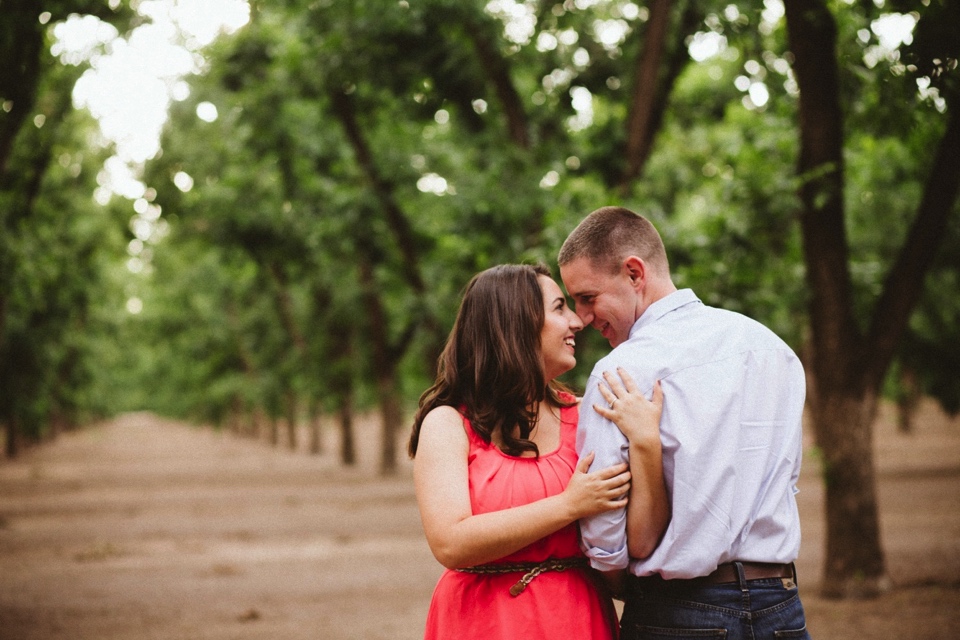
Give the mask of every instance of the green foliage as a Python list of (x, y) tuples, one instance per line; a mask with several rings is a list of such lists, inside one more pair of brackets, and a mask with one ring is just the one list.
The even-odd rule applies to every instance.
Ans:
[[(741, 311), (766, 323), (800, 350), (805, 336), (807, 294), (798, 228), (796, 102), (782, 20), (764, 25), (766, 6), (760, 2), (683, 4), (705, 18), (698, 29), (722, 35), (727, 49), (701, 63), (687, 64), (677, 80), (644, 177), (626, 194), (614, 194), (607, 185), (620, 163), (625, 119), (643, 19), (624, 17), (620, 3), (602, 3), (583, 11), (567, 5), (540, 12), (529, 40), (512, 42), (502, 20), (474, 4), (438, 3), (292, 3), (284, 9), (260, 5), (255, 22), (231, 41), (220, 42), (210, 61), (211, 74), (194, 82), (194, 96), (175, 113), (162, 159), (152, 164), (148, 178), (165, 210), (201, 241), (241, 248), (261, 270), (271, 259), (281, 263), (293, 289), (336, 296), (338, 312), (329, 314), (304, 292), (298, 323), (328, 332), (344, 329), (335, 317), (353, 317), (349, 341), (363, 358), (348, 375), (362, 384), (375, 371), (356, 265), (377, 255), (376, 280), (395, 338), (411, 320), (436, 327), (414, 332), (403, 372), (408, 393), (430, 377), (430, 356), (449, 327), (462, 286), (474, 272), (501, 261), (552, 260), (565, 235), (585, 213), (601, 204), (620, 202), (652, 217), (665, 235), (678, 286), (691, 286), (709, 303)], [(844, 101), (849, 117), (847, 188), (852, 271), (861, 319), (865, 323), (922, 192), (926, 150), (940, 135), (939, 119), (929, 101), (922, 102), (893, 57), (868, 67), (864, 52), (878, 41), (869, 28), (881, 10), (844, 7), (839, 16)], [(383, 188), (410, 222), (425, 288), (418, 289), (407, 276), (400, 238), (385, 215)], [(511, 138), (509, 109), (494, 74), (499, 63), (507, 70), (533, 144), (528, 148)], [(341, 91), (349, 97), (370, 156), (360, 158), (339, 114)], [(573, 87), (588, 87), (592, 95), (592, 125), (571, 128)], [(619, 46), (604, 48), (594, 36), (597, 20), (623, 20), (629, 30)], [(758, 109), (746, 100), (740, 77), (765, 84), (770, 100)], [(213, 124), (194, 119), (194, 105), (204, 99), (216, 104), (221, 117)], [(194, 177), (194, 189), (185, 195), (169, 187), (169, 177), (180, 168)], [(602, 353), (606, 346), (588, 331), (581, 339), (584, 363)], [(327, 387), (320, 372), (301, 368), (300, 389)], [(425, 175), (444, 178), (436, 194), (415, 188)], [(582, 365), (570, 376), (575, 385), (590, 367)], [(330, 352), (314, 345), (306, 362)], [(493, 58), (477, 56), (484, 46), (494, 46)], [(370, 163), (383, 183), (371, 184)]]
[[(63, 117), (38, 197), (20, 223), (6, 213), (0, 241), (0, 274), (6, 308), (5, 348), (6, 415), (28, 416), (37, 431), (55, 406), (102, 412), (141, 408), (218, 424), (257, 407), (273, 418), (285, 413), (291, 395), (313, 410), (335, 410), (347, 397), (371, 404), (381, 399), (380, 379), (391, 379), (409, 407), (429, 380), (466, 282), (477, 271), (500, 262), (553, 262), (564, 237), (587, 212), (604, 204), (622, 204), (650, 216), (665, 237), (677, 285), (694, 289), (705, 302), (743, 312), (767, 324), (800, 351), (807, 336), (807, 288), (797, 217), (797, 96), (782, 18), (771, 22), (768, 2), (674, 2), (667, 56), (672, 80), (644, 174), (625, 189), (615, 189), (625, 164), (626, 122), (647, 27), (648, 7), (620, 1), (523, 6), (532, 27), (525, 34), (491, 3), (291, 0), (284, 3), (254, 3), (252, 23), (206, 50), (206, 73), (190, 78), (191, 96), (172, 108), (161, 155), (148, 163), (143, 176), (168, 235), (148, 240), (144, 272), (132, 274), (123, 265), (130, 213), (128, 202), (98, 208), (89, 198), (101, 154), (83, 149), (90, 122)], [(941, 27), (952, 3), (893, 3), (922, 17), (913, 43), (895, 54), (881, 52), (871, 23), (887, 11), (871, 3), (836, 3), (845, 140), (847, 230), (857, 318), (865, 326), (915, 214), (944, 124), (943, 103), (917, 92), (917, 76), (926, 73), (951, 105), (957, 32)], [(957, 224), (952, 225), (913, 320), (902, 358), (923, 371), (925, 388), (956, 409), (958, 363), (946, 345), (957, 345)], [(32, 152), (46, 147), (37, 138), (55, 130), (25, 128), (15, 159), (20, 185), (0, 191), (4, 211), (15, 211), (27, 197)], [(77, 72), (48, 61), (40, 105), (67, 94)], [(580, 335), (580, 366), (568, 376), (575, 387), (607, 346), (593, 331)], [(704, 36), (721, 43), (716, 54), (698, 63), (685, 48)], [(197, 117), (202, 103), (215, 105), (216, 120)], [(123, 310), (131, 297), (144, 303), (139, 315)], [(600, 38), (603, 25), (622, 30), (621, 38)], [(66, 368), (70, 384), (55, 382)]]
[[(36, 183), (34, 192), (19, 186), (3, 192), (5, 232), (2, 243), (3, 330), (0, 339), (0, 386), (6, 390), (0, 397), (0, 422), (18, 424), (22, 435), (36, 439), (47, 433), (52, 422), (71, 424), (106, 411), (104, 398), (91, 393), (92, 382), (102, 373), (97, 363), (98, 348), (108, 329), (99, 313), (102, 305), (121, 301), (107, 276), (111, 263), (123, 255), (124, 238), (111, 211), (96, 206), (91, 197), (105, 154), (85, 148), (86, 137), (95, 125), (86, 114), (77, 113), (48, 118), (41, 127), (24, 131), (9, 163), (10, 173)], [(61, 75), (49, 74), (40, 94), (40, 103), (58, 100), (57, 92), (69, 93), (74, 73), (63, 69)]]

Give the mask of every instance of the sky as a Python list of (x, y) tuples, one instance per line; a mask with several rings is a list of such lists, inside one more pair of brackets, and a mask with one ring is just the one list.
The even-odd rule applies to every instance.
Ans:
[(114, 193), (134, 200), (141, 197), (146, 187), (136, 179), (138, 168), (159, 152), (159, 141), (171, 101), (185, 99), (189, 94), (189, 86), (185, 78), (202, 70), (204, 61), (200, 51), (219, 35), (236, 31), (249, 21), (249, 7), (246, 0), (143, 0), (135, 5), (139, 14), (150, 19), (122, 38), (115, 28), (92, 16), (74, 16), (54, 27), (55, 43), (52, 51), (65, 62), (76, 64), (89, 61), (90, 67), (76, 84), (73, 95), (75, 107), (88, 109), (99, 122), (103, 137), (116, 145), (116, 154), (107, 163), (100, 179), (101, 188), (95, 196), (103, 204)]

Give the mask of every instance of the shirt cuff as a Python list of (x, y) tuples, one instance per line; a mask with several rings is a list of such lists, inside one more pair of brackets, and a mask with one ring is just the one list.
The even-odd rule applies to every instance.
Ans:
[(596, 547), (590, 547), (584, 548), (584, 553), (588, 558), (592, 567), (600, 571), (615, 571), (625, 569), (629, 566), (629, 557), (627, 548), (625, 546), (612, 552)]

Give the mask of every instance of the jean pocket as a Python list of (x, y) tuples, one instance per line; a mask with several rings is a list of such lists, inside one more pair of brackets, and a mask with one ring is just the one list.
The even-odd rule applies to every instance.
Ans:
[(792, 639), (801, 638), (799, 639), (809, 638), (805, 625), (803, 628), (795, 630), (783, 630), (774, 632), (774, 637), (777, 638)]
[(624, 634), (622, 640), (629, 638), (633, 638), (636, 640), (679, 640), (701, 638), (711, 638), (722, 639), (727, 637), (727, 629), (705, 629), (671, 628), (656, 627), (640, 625), (636, 625), (633, 635)]

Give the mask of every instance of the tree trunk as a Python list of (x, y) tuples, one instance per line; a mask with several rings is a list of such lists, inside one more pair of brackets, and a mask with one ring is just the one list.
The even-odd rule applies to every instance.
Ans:
[(5, 451), (5, 455), (9, 458), (15, 458), (19, 454), (19, 450), (16, 424), (14, 420), (10, 420), (3, 426), (5, 427), (4, 432), (6, 436)]
[(391, 377), (380, 378), (377, 385), (380, 399), (381, 420), (382, 426), (380, 474), (384, 476), (394, 475), (397, 470), (397, 430), (401, 420), (400, 404), (396, 392), (396, 381)]
[(298, 412), (296, 395), (290, 391), (286, 398), (286, 412), (287, 440), (288, 448), (292, 451), (297, 450), (297, 414)]
[(256, 410), (250, 407), (246, 407), (244, 413), (244, 423), (242, 429), (242, 436), (252, 439), (257, 439), (258, 429), (257, 415)]
[[(331, 334), (339, 337), (330, 345), (329, 358), (325, 374), (329, 380), (330, 391), (337, 403), (337, 412), (340, 434), (340, 460), (343, 465), (352, 467), (356, 462), (356, 455), (353, 428), (354, 371), (357, 360), (354, 347), (354, 336), (357, 329), (352, 318), (346, 317), (342, 314), (334, 313), (330, 326)], [(316, 308), (326, 308), (326, 304), (318, 304)]]
[(311, 455), (319, 455), (323, 452), (322, 429), (323, 425), (322, 408), (315, 394), (310, 397), (308, 404), (308, 413), (309, 439), (308, 450)]
[[(369, 324), (369, 337), (371, 342), (372, 360), (381, 409), (382, 433), (380, 471), (382, 475), (392, 475), (396, 469), (396, 449), (395, 426), (399, 420), (396, 396), (396, 370), (399, 359), (399, 352), (391, 348), (388, 333), (389, 329), (386, 312), (377, 288), (372, 262), (368, 256), (360, 260), (359, 268), (362, 294)], [(400, 344), (405, 344), (407, 340), (402, 340)]]
[(823, 396), (822, 402), (814, 411), (814, 418), (818, 426), (818, 441), (824, 456), (823, 476), (826, 490), (826, 511), (827, 531), (822, 592), (825, 597), (844, 598), (872, 596), (889, 588), (880, 536), (875, 472), (872, 453), (872, 424), (876, 415), (877, 397), (873, 392), (857, 397), (827, 391)]
[(910, 434), (913, 430), (913, 417), (922, 395), (922, 391), (917, 373), (912, 367), (904, 366), (901, 372), (899, 383), (900, 388), (897, 394), (897, 417), (898, 431), (903, 434)]
[(228, 429), (231, 434), (238, 437), (243, 435), (243, 426), (242, 422), (244, 413), (242, 399), (235, 393), (231, 399), (228, 421)]
[(271, 415), (268, 417), (269, 427), (269, 444), (274, 447), (279, 446), (279, 419), (275, 416)]
[(323, 423), (322, 417), (318, 413), (313, 415), (310, 420), (310, 430), (309, 453), (312, 455), (319, 455), (323, 453), (322, 429)]
[(0, 22), (5, 37), (0, 50), (3, 54), (4, 62), (0, 67), (0, 95), (10, 103), (9, 111), (0, 114), (0, 183), (5, 179), (7, 163), (13, 148), (13, 144), (24, 121), (28, 118), (35, 103), (37, 87), (42, 76), (40, 70), (44, 39), (44, 29), (38, 18), (42, 9), (39, 4), (28, 0), (15, 0), (4, 4), (3, 15)]
[(352, 403), (349, 396), (341, 396), (338, 414), (341, 438), (340, 456), (342, 464), (346, 466), (352, 466), (356, 464), (356, 454), (353, 424), (353, 418)]

